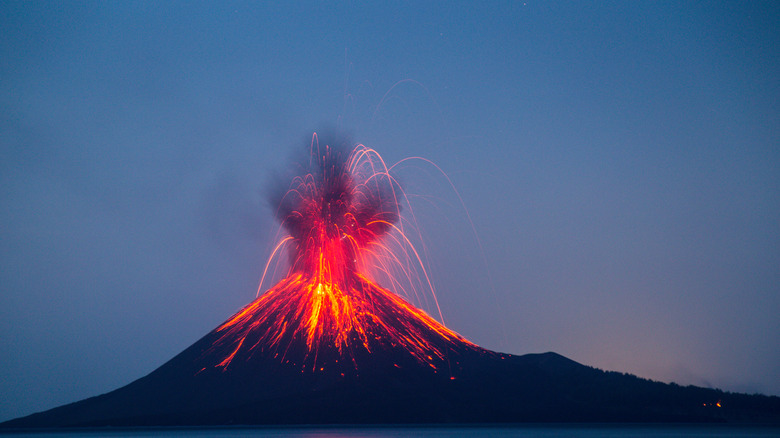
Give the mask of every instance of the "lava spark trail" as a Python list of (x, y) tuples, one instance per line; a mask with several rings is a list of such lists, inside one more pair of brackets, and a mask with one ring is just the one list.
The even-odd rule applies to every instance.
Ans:
[(478, 348), (393, 292), (377, 285), (370, 275), (373, 271), (390, 278), (391, 286), (406, 294), (419, 294), (423, 288), (436, 298), (419, 254), (406, 234), (401, 218), (402, 204), (412, 212), (406, 195), (377, 152), (360, 144), (350, 149), (341, 142), (321, 145), (316, 133), (312, 141), (307, 165), (301, 165), (286, 190), (273, 200), (277, 218), (286, 234), (280, 239), (263, 271), (262, 285), (273, 259), (285, 250), (289, 255), (289, 266), (285, 278), (251, 303), (216, 329), (218, 336), (210, 351), (225, 351), (224, 357), (216, 366), (224, 370), (237, 360), (247, 360), (256, 354), (268, 355), (288, 364), (300, 366), (302, 370), (323, 371), (327, 368), (359, 367), (359, 358), (380, 349), (400, 350), (435, 370), (447, 364), (449, 351)]

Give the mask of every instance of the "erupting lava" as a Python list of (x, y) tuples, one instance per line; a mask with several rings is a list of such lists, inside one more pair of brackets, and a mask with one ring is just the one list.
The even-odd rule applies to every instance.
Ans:
[[(265, 269), (264, 278), (276, 253), (286, 248), (290, 254), (289, 269), (285, 278), (216, 329), (217, 338), (209, 353), (223, 352), (224, 358), (214, 366), (226, 369), (237, 360), (247, 360), (255, 355), (270, 356), (283, 362), (313, 371), (358, 369), (360, 361), (377, 350), (399, 350), (436, 370), (444, 364), (451, 365), (449, 356), (455, 352), (480, 349), (392, 292), (377, 285), (369, 276), (372, 271), (390, 279), (393, 288), (406, 295), (417, 293), (415, 284), (426, 284), (433, 293), (419, 255), (405, 234), (403, 225), (398, 225), (402, 202), (408, 205), (405, 195), (380, 156), (372, 149), (359, 145), (350, 150), (339, 144), (325, 144), (323, 148), (314, 134), (308, 166), (301, 166), (300, 175), (293, 178), (289, 188), (273, 201), (278, 205), (277, 218), (288, 235), (280, 240)], [(424, 280), (414, 280), (413, 263), (421, 268)]]

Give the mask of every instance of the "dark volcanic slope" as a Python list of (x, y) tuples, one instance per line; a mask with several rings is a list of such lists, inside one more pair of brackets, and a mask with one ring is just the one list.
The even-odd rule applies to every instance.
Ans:
[[(323, 333), (315, 358), (306, 342), (305, 330), (281, 330), (278, 336), (267, 336), (278, 327), (285, 327), (302, 316), (296, 311), (263, 307), (298, 299), (294, 295), (275, 301), (261, 297), (226, 322), (152, 373), (113, 392), (3, 423), (0, 427), (47, 427), (355, 423), (594, 422), (631, 421), (643, 422), (718, 421), (780, 422), (780, 398), (723, 393), (717, 390), (662, 384), (619, 373), (596, 370), (553, 353), (512, 356), (484, 350), (440, 326), (427, 316), (415, 317), (404, 301), (366, 283), (351, 293), (360, 295), (362, 301), (353, 300), (355, 316), (349, 336), (340, 343)], [(317, 289), (285, 289), (284, 294), (317, 294)], [(339, 318), (343, 309), (336, 308), (327, 318)], [(333, 297), (316, 299), (343, 300), (335, 290)], [(421, 361), (419, 351), (432, 352)], [(303, 315), (304, 322), (312, 319)]]
[(332, 376), (305, 373), (279, 365), (259, 364), (230, 372), (191, 376), (185, 364), (198, 354), (198, 343), (149, 375), (113, 392), (5, 423), (5, 427), (134, 426), (167, 425), (362, 423), (463, 423), (486, 422), (721, 422), (780, 422), (780, 398), (726, 393), (717, 390), (662, 384), (615, 372), (605, 372), (582, 365), (554, 353), (519, 356), (499, 356), (485, 351), (462, 358), (463, 369), (455, 379), (417, 367), (410, 369), (379, 367), (368, 372), (335, 380)]

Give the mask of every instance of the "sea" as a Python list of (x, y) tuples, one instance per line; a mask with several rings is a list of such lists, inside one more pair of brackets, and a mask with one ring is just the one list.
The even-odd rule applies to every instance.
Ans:
[(436, 437), (470, 438), (485, 437), (507, 438), (511, 437), (530, 438), (623, 438), (649, 438), (653, 437), (676, 438), (722, 437), (735, 438), (780, 438), (780, 426), (688, 425), (622, 425), (589, 425), (532, 425), (487, 427), (483, 426), (434, 427), (420, 426), (327, 427), (253, 428), (245, 427), (223, 428), (167, 428), (131, 429), (109, 428), (103, 429), (53, 430), (30, 432), (2, 431), (0, 435), (7, 436), (54, 438), (64, 438), (77, 437), (94, 438), (157, 437), (163, 438), (196, 437), (231, 438), (248, 437), (275, 438), (382, 438), (415, 437), (429, 438)]

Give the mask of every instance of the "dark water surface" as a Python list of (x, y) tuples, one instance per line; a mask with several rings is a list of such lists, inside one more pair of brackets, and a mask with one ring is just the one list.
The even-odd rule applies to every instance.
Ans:
[(115, 438), (130, 437), (206, 437), (224, 438), (245, 437), (295, 437), (302, 438), (317, 437), (330, 438), (347, 437), (351, 438), (440, 437), (468, 438), (479, 437), (524, 437), (557, 438), (561, 437), (584, 438), (598, 438), (625, 437), (634, 438), (667, 437), (693, 438), (697, 437), (774, 438), (780, 437), (780, 427), (691, 425), (534, 425), (530, 426), (506, 426), (486, 427), (482, 426), (444, 427), (407, 426), (403, 427), (376, 427), (248, 428), (208, 428), (140, 429), (56, 430), (30, 433), (14, 432), (0, 434), (6, 436), (45, 437), (85, 437), (90, 438), (111, 437)]

